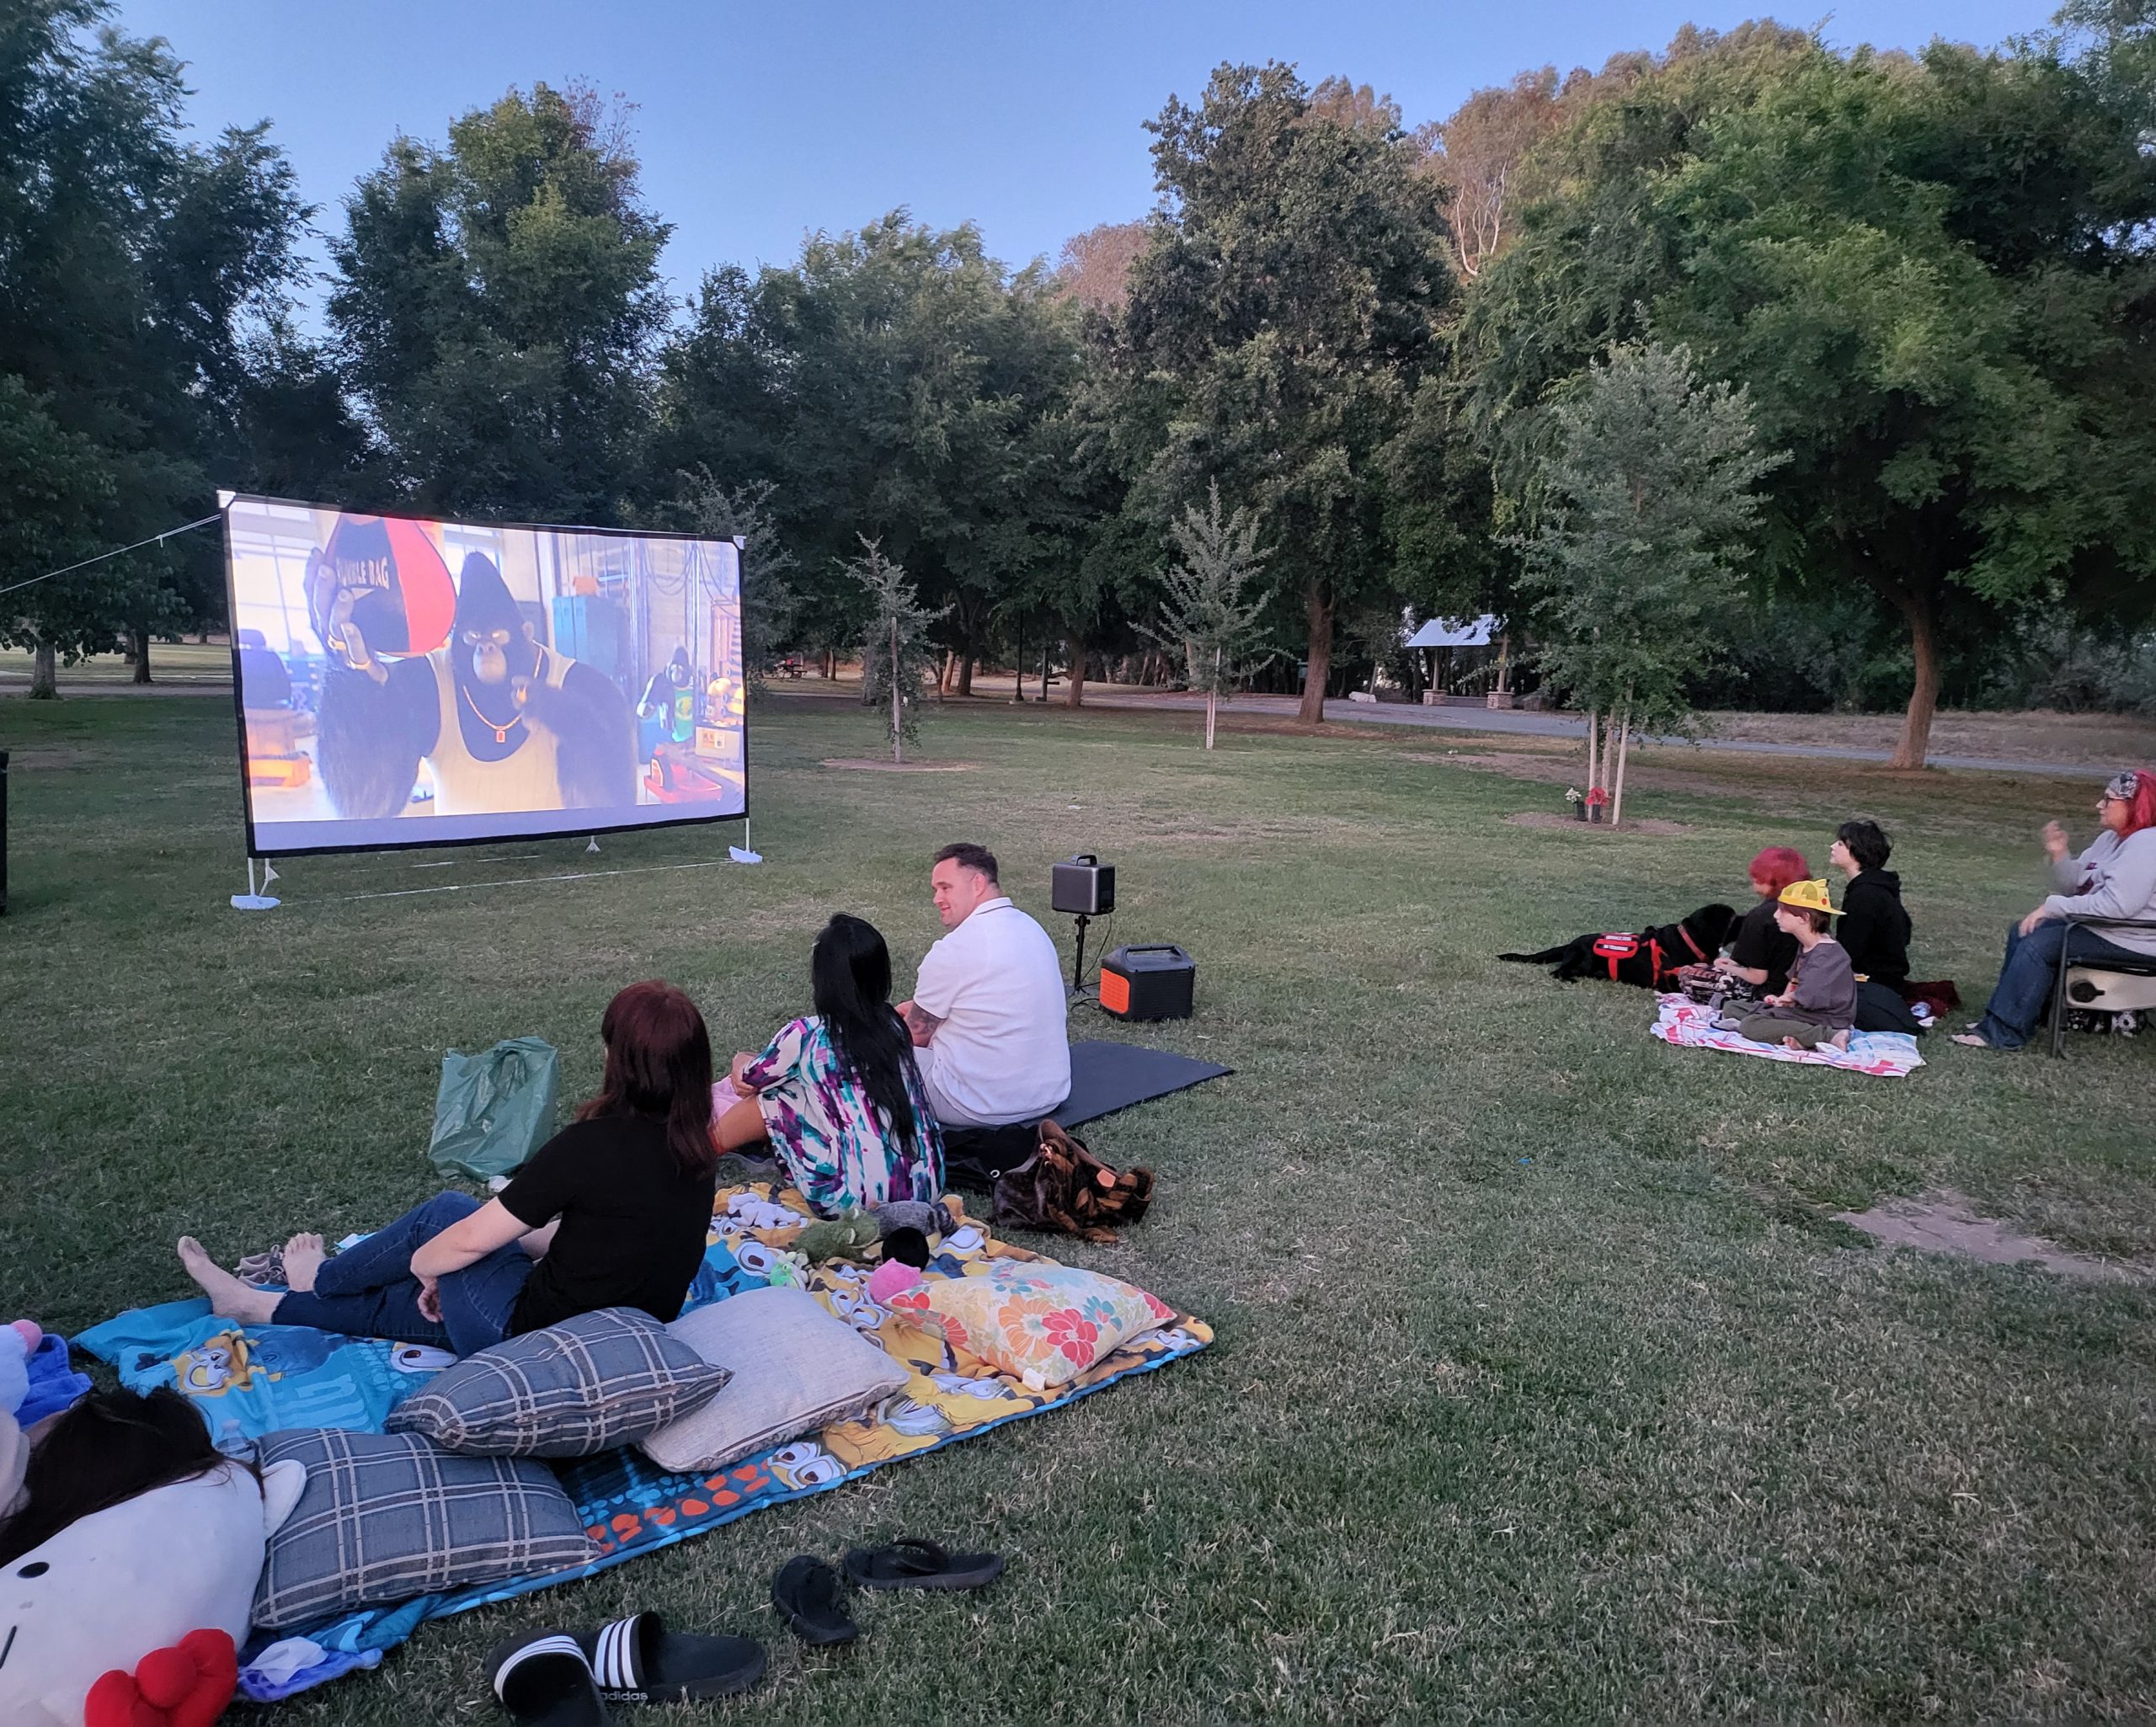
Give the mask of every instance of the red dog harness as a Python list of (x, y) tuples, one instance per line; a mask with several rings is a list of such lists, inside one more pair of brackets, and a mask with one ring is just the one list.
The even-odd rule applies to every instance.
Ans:
[[(1619, 973), (1620, 962), (1638, 957), (1643, 943), (1640, 936), (1628, 933), (1609, 933), (1598, 936), (1593, 945), (1591, 952), (1606, 961), (1610, 981), (1620, 981)], [(1651, 961), (1653, 987), (1659, 989), (1666, 978), (1673, 977), (1678, 967), (1666, 962), (1664, 951), (1658, 941), (1650, 935), (1644, 942)], [(1697, 962), (1704, 962), (1707, 957), (1687, 927), (1680, 923), (1676, 928)]]

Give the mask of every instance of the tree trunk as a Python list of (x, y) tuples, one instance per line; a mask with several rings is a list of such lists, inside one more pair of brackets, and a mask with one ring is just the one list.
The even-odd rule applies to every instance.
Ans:
[(969, 698), (974, 693), (974, 679), (976, 663), (975, 654), (969, 648), (962, 657), (958, 671), (958, 694)]
[(1926, 765), (1929, 735), (1935, 713), (1941, 674), (1930, 595), (1919, 589), (1897, 589), (1890, 595), (1908, 625), (1914, 665), (1914, 680), (1897, 749), (1888, 765), (1899, 769), (1921, 769)]
[(56, 651), (50, 642), (40, 639), (35, 646), (32, 680), (29, 694), (32, 699), (57, 699), (56, 674)]
[(1044, 637), (1043, 644), (1039, 701), (1044, 704), (1049, 701), (1051, 679), (1051, 658), (1052, 639)]
[(890, 666), (893, 738), (894, 763), (903, 763), (902, 696), (900, 683), (900, 657), (898, 626), (894, 617), (891, 628)]
[(1620, 824), (1627, 758), (1630, 716), (1629, 690), (1620, 721), (1610, 824), (1614, 829)]
[(1017, 634), (1013, 659), (1014, 676), (1014, 692), (1012, 699), (1013, 705), (1023, 704), (1023, 671), (1025, 661), (1025, 652), (1023, 648), (1022, 626)]
[(1591, 794), (1598, 783), (1598, 712), (1591, 707), (1588, 713), (1587, 738), (1587, 784), (1583, 790), (1585, 793)]
[(1066, 692), (1065, 705), (1073, 709), (1082, 706), (1086, 668), (1086, 642), (1082, 636), (1073, 634), (1069, 643), (1070, 662)]
[(947, 649), (938, 670), (937, 691), (939, 700), (943, 699), (952, 693), (957, 657), (955, 650)]
[(1205, 748), (1209, 752), (1214, 749), (1217, 706), (1217, 690), (1209, 689), (1207, 695)]
[(1331, 669), (1333, 617), (1331, 603), (1321, 578), (1313, 575), (1305, 589), (1308, 668), (1298, 716), (1305, 723), (1315, 724), (1323, 722), (1326, 685)]
[(151, 634), (147, 626), (139, 626), (133, 632), (134, 652), (134, 666), (131, 681), (135, 685), (150, 685), (152, 682), (151, 660)]

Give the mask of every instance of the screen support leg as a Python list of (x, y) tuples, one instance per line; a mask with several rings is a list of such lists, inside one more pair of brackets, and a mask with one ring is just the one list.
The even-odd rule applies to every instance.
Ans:
[[(279, 898), (257, 891), (255, 877), (255, 859), (250, 856), (247, 860), (248, 890), (246, 893), (230, 895), (230, 903), (233, 909), (243, 910), (265, 910), (277, 907), (280, 903)], [(264, 860), (262, 864), (263, 874), (261, 887), (264, 891), (278, 877), (273, 867)]]
[(595, 835), (588, 837), (587, 853), (598, 853), (600, 849)]
[(749, 818), (744, 814), (743, 818), (744, 829), (742, 844), (738, 846), (729, 846), (729, 855), (734, 862), (741, 864), (755, 864), (762, 861), (760, 856), (753, 850), (750, 841), (750, 826)]

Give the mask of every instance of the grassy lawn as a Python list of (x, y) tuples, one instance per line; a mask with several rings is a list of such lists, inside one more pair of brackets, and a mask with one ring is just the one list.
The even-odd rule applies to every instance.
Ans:
[[(1019, 902), (1045, 917), (1049, 862), (1086, 848), (1118, 866), (1118, 940), (1177, 940), (1199, 960), (1198, 1016), (1145, 1037), (1235, 1064), (1235, 1078), (1095, 1127), (1097, 1151), (1157, 1169), (1162, 1197), (1121, 1246), (1049, 1250), (1144, 1284), (1213, 1321), (1216, 1348), (1075, 1406), (746, 1521), (582, 1585), (429, 1627), (382, 1667), (285, 1708), (294, 1724), (494, 1719), (478, 1662), (494, 1638), (536, 1623), (588, 1627), (638, 1607), (767, 1640), (773, 1675), (724, 1716), (761, 1721), (1771, 1719), (2145, 1719), (2156, 1711), (2156, 1295), (2144, 1281), (2095, 1284), (1870, 1248), (1828, 1213), (1938, 1185), (2083, 1252), (2156, 1261), (2156, 1039), (2081, 1041), (2066, 1062), (1926, 1047), (1932, 1065), (1900, 1082), (1660, 1047), (1646, 995), (1495, 962), (1493, 952), (1742, 899), (1745, 861), (1775, 841), (1821, 860), (1834, 820), (1862, 811), (1888, 823), (1917, 924), (1919, 967), (1982, 1003), (2005, 923), (2039, 892), (2034, 829), (2054, 813), (2087, 828), (2088, 784), (1647, 752), (1627, 812), (1687, 827), (1660, 837), (1518, 826), (1507, 815), (1561, 809), (1553, 763), (1531, 746), (1231, 727), (1209, 758), (1189, 718), (975, 708), (934, 717), (923, 754), (973, 770), (904, 777), (820, 767), (876, 749), (873, 722), (835, 703), (782, 701), (751, 728), (760, 869), (638, 870), (722, 856), (730, 829), (445, 853), (293, 861), (275, 914), (233, 914), (241, 845), (230, 707), (208, 701), (0, 702), (0, 746), (14, 749), (12, 905), (0, 928), (0, 1174), (13, 1197), (0, 1240), (0, 1304), (71, 1332), (120, 1308), (187, 1293), (169, 1244), (189, 1229), (227, 1259), (296, 1229), (367, 1228), (430, 1189), (424, 1152), (440, 1053), (533, 1032), (562, 1048), (572, 1093), (596, 1082), (600, 1008), (622, 982), (660, 973), (698, 996), (722, 1051), (754, 1043), (805, 1002), (808, 938), (833, 909), (874, 919), (906, 975), (935, 934), (926, 858), (948, 838), (990, 842)], [(1003, 1549), (1011, 1574), (984, 1597), (871, 1597), (860, 1644), (832, 1656), (804, 1653), (766, 1605), (781, 1562), (902, 1531)], [(622, 875), (487, 891), (478, 885), (591, 866)]]

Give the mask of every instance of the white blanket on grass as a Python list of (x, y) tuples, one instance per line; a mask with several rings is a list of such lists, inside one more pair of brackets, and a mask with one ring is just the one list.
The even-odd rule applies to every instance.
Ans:
[(1714, 1026), (1715, 1012), (1678, 993), (1660, 995), (1658, 1015), (1651, 1034), (1672, 1046), (1710, 1048), (1784, 1062), (1822, 1065), (1879, 1076), (1900, 1077), (1924, 1064), (1913, 1035), (1898, 1032), (1852, 1032), (1846, 1053), (1823, 1044), (1817, 1049), (1804, 1051), (1750, 1041), (1733, 1031), (1717, 1031)]

